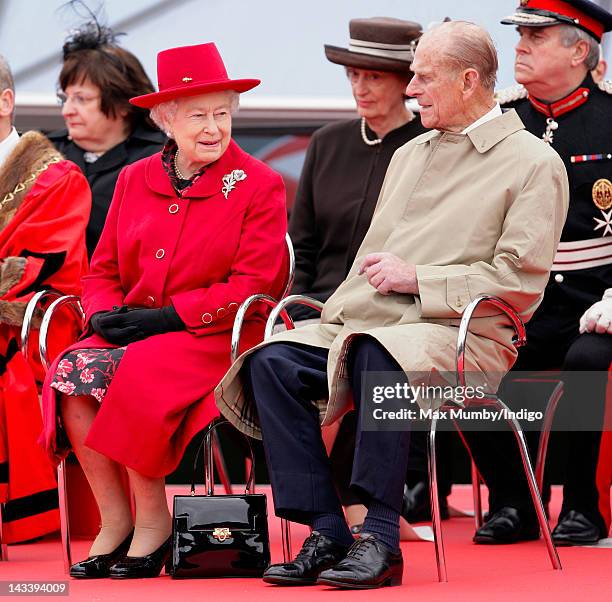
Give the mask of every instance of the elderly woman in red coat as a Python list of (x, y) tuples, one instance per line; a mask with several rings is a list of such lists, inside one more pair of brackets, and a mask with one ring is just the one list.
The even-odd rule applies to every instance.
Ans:
[[(87, 476), (100, 510), (103, 527), (91, 548), (89, 558), (72, 566), (71, 576), (127, 578), (158, 576), (170, 550), (171, 521), (165, 497), (164, 476), (175, 469), (190, 439), (218, 415), (212, 392), (230, 365), (230, 339), (234, 316), (241, 302), (256, 292), (278, 295), (283, 288), (284, 240), (286, 229), (284, 188), (280, 176), (239, 148), (231, 138), (232, 112), (236, 107), (239, 93), (257, 86), (259, 79), (230, 80), (214, 43), (163, 50), (158, 56), (159, 92), (130, 99), (133, 104), (151, 109), (152, 116), (171, 138), (161, 152), (126, 167), (120, 175), (100, 243), (93, 256), (90, 274), (84, 278), (83, 303), (88, 319), (86, 336), (61, 356), (49, 374), (44, 392), (45, 444), (57, 461), (72, 446)], [(244, 343), (251, 346), (263, 337), (264, 315), (262, 307), (248, 317)], [(122, 483), (123, 471), (127, 469), (136, 503), (135, 522)]]

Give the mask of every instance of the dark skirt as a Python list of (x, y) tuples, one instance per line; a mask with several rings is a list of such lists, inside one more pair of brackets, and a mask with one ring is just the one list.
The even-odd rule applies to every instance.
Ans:
[(50, 386), (61, 393), (75, 396), (92, 395), (98, 402), (102, 402), (126, 349), (124, 346), (120, 348), (100, 349), (89, 349), (75, 350), (66, 354), (59, 363), (57, 369)]

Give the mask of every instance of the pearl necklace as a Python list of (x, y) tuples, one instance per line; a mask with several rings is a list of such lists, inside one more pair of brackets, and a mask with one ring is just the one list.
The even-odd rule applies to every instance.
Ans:
[(369, 146), (375, 146), (382, 143), (382, 138), (377, 138), (373, 140), (368, 139), (366, 132), (366, 119), (362, 116), (361, 123), (361, 136), (364, 143)]
[(175, 172), (179, 179), (183, 180), (187, 180), (189, 179), (185, 177), (180, 170), (178, 166), (177, 159), (179, 154), (179, 150), (177, 148), (174, 159), (174, 164)]

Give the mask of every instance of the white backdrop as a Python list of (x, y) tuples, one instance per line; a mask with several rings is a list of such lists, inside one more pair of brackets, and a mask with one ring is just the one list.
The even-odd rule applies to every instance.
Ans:
[[(328, 62), (323, 53), (323, 43), (345, 46), (348, 40), (348, 22), (351, 17), (392, 16), (418, 21), (426, 26), (445, 17), (472, 20), (486, 27), (492, 34), (500, 55), (499, 87), (512, 85), (513, 46), (516, 40), (515, 28), (499, 24), (499, 18), (512, 13), (518, 0), (325, 0), (105, 0), (104, 7), (107, 23), (129, 34), (122, 38), (122, 44), (139, 56), (155, 83), (155, 59), (157, 51), (168, 47), (214, 41), (219, 46), (230, 75), (236, 77), (260, 77), (264, 83), (251, 94), (261, 99), (272, 97), (341, 98), (350, 96), (348, 86), (341, 68)], [(60, 61), (60, 51), (65, 31), (80, 21), (71, 10), (60, 10), (64, 0), (0, 0), (0, 52), (7, 57), (16, 75), (18, 93), (54, 93)], [(100, 0), (89, 0), (89, 6), (96, 7), (102, 4)], [(611, 0), (600, 0), (598, 4), (609, 5)]]

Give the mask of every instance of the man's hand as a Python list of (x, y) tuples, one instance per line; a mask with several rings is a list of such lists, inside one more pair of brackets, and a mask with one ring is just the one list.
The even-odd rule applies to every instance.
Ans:
[(601, 334), (612, 334), (612, 289), (606, 289), (602, 300), (592, 305), (583, 315), (580, 320), (580, 333), (591, 332), (595, 332)]
[(405, 262), (391, 253), (383, 252), (368, 254), (364, 259), (359, 270), (359, 274), (365, 274), (368, 280), (369, 284), (376, 288), (378, 292), (384, 295), (388, 295), (394, 293), (417, 294), (419, 291), (415, 265)]

